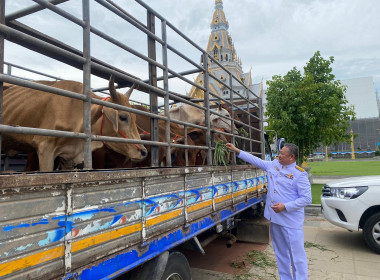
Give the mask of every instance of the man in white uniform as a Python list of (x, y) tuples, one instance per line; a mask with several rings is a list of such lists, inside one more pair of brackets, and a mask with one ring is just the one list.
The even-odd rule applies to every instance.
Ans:
[(304, 247), (304, 234), (303, 230), (304, 216), (304, 207), (311, 203), (311, 187), (306, 171), (295, 164), (298, 157), (298, 147), (290, 143), (285, 144), (281, 150), (278, 158), (272, 161), (265, 161), (246, 152), (240, 150), (230, 143), (225, 145), (229, 150), (235, 152), (239, 158), (267, 172), (268, 180), (268, 189), (264, 214), (265, 218), (271, 221), (271, 233), (273, 246), (276, 256), (279, 275), (281, 280), (308, 280), (307, 259)]

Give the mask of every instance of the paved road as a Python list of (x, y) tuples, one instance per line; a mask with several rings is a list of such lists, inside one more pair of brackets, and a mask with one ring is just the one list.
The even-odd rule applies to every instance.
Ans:
[[(376, 280), (380, 279), (380, 255), (374, 253), (364, 243), (361, 232), (350, 232), (344, 229), (334, 226), (324, 219), (320, 214), (316, 216), (306, 216), (304, 225), (306, 250), (309, 262), (309, 280)], [(254, 265), (250, 265), (246, 256), (249, 250), (254, 250), (261, 251), (267, 260), (275, 260), (272, 245), (263, 246), (259, 246), (252, 244), (238, 243), (232, 247), (231, 251), (226, 251), (223, 246), (214, 246), (219, 253), (219, 257), (211, 252), (211, 256), (207, 257), (208, 250), (212, 250), (212, 244), (209, 245), (211, 249), (206, 248), (206, 258), (197, 257), (197, 262), (191, 261), (193, 280), (238, 280), (279, 279), (276, 269), (276, 267), (265, 266), (261, 268)], [(237, 255), (234, 251), (238, 251)], [(240, 252), (240, 259), (238, 256)]]

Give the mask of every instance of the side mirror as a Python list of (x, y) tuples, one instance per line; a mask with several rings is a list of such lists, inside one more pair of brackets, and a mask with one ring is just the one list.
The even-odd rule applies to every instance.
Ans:
[(279, 138), (277, 145), (278, 152), (284, 147), (285, 143), (285, 138)]

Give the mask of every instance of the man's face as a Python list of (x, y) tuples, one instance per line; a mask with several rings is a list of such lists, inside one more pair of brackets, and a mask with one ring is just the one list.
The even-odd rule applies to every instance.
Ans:
[(280, 151), (278, 158), (279, 163), (283, 165), (289, 165), (295, 162), (295, 158), (294, 155), (290, 155), (288, 147), (284, 146)]

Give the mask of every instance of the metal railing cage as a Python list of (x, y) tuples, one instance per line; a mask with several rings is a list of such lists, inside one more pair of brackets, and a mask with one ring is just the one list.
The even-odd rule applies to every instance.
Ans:
[[(170, 154), (171, 146), (186, 149), (186, 165), (188, 149), (198, 149), (207, 151), (207, 165), (213, 165), (212, 151), (214, 143), (214, 134), (219, 133), (231, 138), (231, 142), (238, 140), (243, 141), (245, 149), (256, 155), (263, 155), (262, 103), (259, 97), (227, 69), (172, 24), (142, 1), (135, 0), (135, 4), (146, 12), (146, 25), (111, 0), (82, 0), (82, 18), (79, 18), (65, 10), (61, 4), (69, 0), (33, 0), (36, 4), (6, 15), (5, 0), (0, 0), (0, 83), (0, 136), (5, 133), (28, 134), (58, 137), (79, 138), (84, 140), (84, 169), (92, 169), (91, 141), (97, 141), (142, 144), (151, 147), (151, 166), (158, 166), (158, 150), (160, 146), (166, 147), (166, 166), (172, 166)], [(77, 99), (83, 101), (84, 111), (84, 132), (75, 132), (6, 125), (2, 123), (3, 103), (3, 82)], [(47, 74), (4, 61), (4, 45), (7, 41), (82, 71), (83, 94), (60, 89), (45, 85), (20, 77), (12, 75), (12, 69), (17, 68), (55, 80), (60, 80), (60, 73)], [(96, 135), (91, 134), (91, 104), (108, 107), (140, 115), (151, 117), (151, 141)], [(38, 13), (44, 10), (52, 11), (57, 19), (71, 22), (82, 30), (83, 48), (79, 50), (59, 40), (55, 39), (20, 22), (25, 17)], [(97, 5), (125, 22), (132, 28), (146, 34), (147, 54), (116, 39), (92, 25), (90, 5)], [(107, 80), (113, 75), (118, 88), (130, 87), (134, 84), (138, 86), (138, 90), (149, 94), (149, 100), (146, 104), (150, 111), (146, 112), (100, 100), (91, 97), (91, 91), (106, 94), (108, 87), (91, 89), (91, 78), (95, 76)], [(127, 66), (122, 69), (109, 64), (91, 55), (91, 40), (95, 35), (110, 44), (119, 47), (121, 51), (140, 59), (148, 65), (148, 79), (142, 79), (129, 73)], [(220, 102), (231, 106), (231, 117), (220, 116), (233, 127), (238, 123), (248, 132), (248, 136), (236, 135), (233, 130), (229, 133), (213, 129), (210, 125), (210, 108), (212, 102)], [(173, 144), (170, 140), (170, 122), (182, 125), (186, 128), (193, 127), (206, 130), (206, 145), (198, 146), (183, 144)], [(170, 119), (169, 108), (172, 103), (188, 104), (205, 111), (205, 126)], [(177, 79), (189, 86), (198, 88), (204, 92), (204, 100), (196, 99), (168, 89), (171, 79)], [(201, 64), (173, 46), (167, 36), (168, 30), (178, 36), (192, 48), (192, 52), (196, 52), (201, 59)], [(186, 71), (176, 71), (169, 65), (168, 54), (179, 58), (194, 68)], [(215, 80), (229, 90), (230, 96), (226, 99), (210, 91), (209, 84), (210, 78)], [(223, 81), (210, 73), (208, 65), (212, 60), (230, 76)], [(165, 142), (158, 141), (158, 119), (166, 122)], [(244, 87), (244, 92), (257, 97), (252, 100), (234, 90), (232, 86), (233, 80)], [(187, 76), (200, 73), (203, 75), (204, 84), (200, 85)], [(244, 108), (255, 108), (255, 113), (235, 104), (233, 94), (245, 103)], [(248, 121), (240, 122), (234, 119), (234, 114), (244, 115)], [(158, 114), (159, 107), (158, 99), (163, 99), (163, 114)], [(157, 45), (162, 49), (161, 60), (157, 59)], [(156, 34), (156, 25), (160, 25), (160, 34)], [(253, 151), (252, 145), (260, 146), (259, 150)], [(162, 71), (162, 76), (158, 77), (157, 70)], [(162, 88), (157, 85), (158, 81), (163, 84)], [(4, 65), (8, 66), (4, 74)], [(254, 121), (258, 126), (251, 126)], [(252, 137), (256, 134), (260, 137)]]

